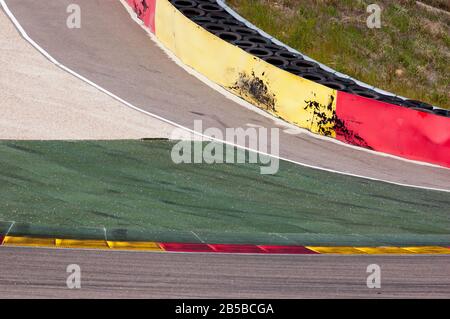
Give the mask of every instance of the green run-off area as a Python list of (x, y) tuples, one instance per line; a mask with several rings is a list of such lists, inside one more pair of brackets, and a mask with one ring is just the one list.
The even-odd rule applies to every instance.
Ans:
[(315, 170), (281, 161), (279, 172), (274, 175), (261, 175), (258, 164), (174, 164), (170, 156), (174, 141), (127, 141), (0, 141), (0, 231), (4, 234), (97, 238), (107, 237), (112, 240), (144, 240), (231, 243), (362, 245), (450, 244), (450, 194), (399, 186)]

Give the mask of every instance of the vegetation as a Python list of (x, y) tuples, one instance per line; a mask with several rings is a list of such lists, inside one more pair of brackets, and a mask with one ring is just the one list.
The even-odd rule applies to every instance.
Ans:
[[(247, 19), (262, 29), (290, 46), (331, 67), (367, 83), (408, 98), (421, 100), (437, 106), (450, 108), (450, 13), (444, 11), (450, 9), (450, 3), (446, 0), (425, 0), (421, 2), (441, 10), (428, 10), (413, 0), (403, 0), (399, 1), (381, 0), (375, 1), (369, 0), (228, 0), (229, 4)], [(381, 29), (369, 29), (365, 23), (369, 15), (366, 10), (370, 3), (376, 3), (382, 8), (381, 19)]]

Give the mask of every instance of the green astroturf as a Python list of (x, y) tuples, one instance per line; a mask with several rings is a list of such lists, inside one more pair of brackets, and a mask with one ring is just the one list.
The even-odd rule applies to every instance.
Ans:
[(381, 245), (450, 244), (450, 194), (404, 187), (310, 169), (282, 161), (276, 175), (260, 175), (259, 164), (174, 164), (170, 156), (174, 141), (127, 141), (0, 141), (0, 233), (23, 235), (98, 238), (107, 238), (113, 240), (144, 240), (225, 243), (246, 243), (326, 245)]

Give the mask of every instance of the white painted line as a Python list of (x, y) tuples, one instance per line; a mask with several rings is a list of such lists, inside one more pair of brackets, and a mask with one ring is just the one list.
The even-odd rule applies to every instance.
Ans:
[(12, 221), (12, 222), (5, 235), (4, 234), (5, 239), (9, 234), (12, 229), (14, 224), (15, 224), (15, 221)]
[[(237, 148), (254, 152), (305, 167), (358, 178), (387, 183), (400, 186), (429, 190), (445, 192), (450, 193), (450, 189), (443, 189), (409, 184), (401, 183), (339, 171), (307, 164), (263, 152), (218, 139), (207, 136), (150, 112), (144, 110), (137, 107), (91, 81), (60, 63), (55, 59), (46, 51), (30, 38), (8, 7), (5, 0), (0, 0), (0, 3), (5, 12), (11, 20), (23, 37), (41, 53), (52, 62), (64, 70), (83, 81), (91, 85), (97, 89), (127, 106), (142, 113), (160, 120), (198, 136), (206, 140), (214, 141), (236, 147)], [(135, 22), (139, 24), (147, 33), (152, 40), (178, 65), (201, 81), (224, 95), (230, 99), (259, 113), (269, 117), (277, 122), (279, 121), (285, 125), (292, 125), (270, 116), (265, 112), (258, 108), (230, 93), (221, 87), (211, 81), (196, 71), (183, 64), (174, 54), (164, 47), (136, 15), (129, 5), (123, 0), (119, 0)], [(416, 164), (444, 168), (432, 164), (417, 162)], [(391, 155), (374, 152), (374, 154), (396, 158)], [(355, 149), (373, 152), (373, 151), (357, 148)], [(341, 142), (343, 146), (350, 147), (350, 146)], [(410, 162), (415, 162), (404, 159), (397, 158)], [(335, 141), (332, 138), (326, 140)], [(292, 126), (298, 129), (298, 127)]]
[(200, 237), (196, 232), (192, 231), (189, 231), (199, 240), (200, 240), (201, 243), (205, 243), (206, 242), (202, 239)]

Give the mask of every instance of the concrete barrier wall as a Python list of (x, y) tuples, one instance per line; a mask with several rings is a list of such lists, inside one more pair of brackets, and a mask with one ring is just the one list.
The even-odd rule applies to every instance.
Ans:
[(289, 122), (318, 134), (336, 138), (346, 143), (415, 160), (428, 162), (450, 167), (450, 118), (413, 110), (334, 90), (292, 74), (270, 64), (221, 39), (207, 31), (183, 15), (168, 0), (127, 0), (138, 15), (166, 48), (170, 50), (184, 63), (234, 94), (268, 112)]

